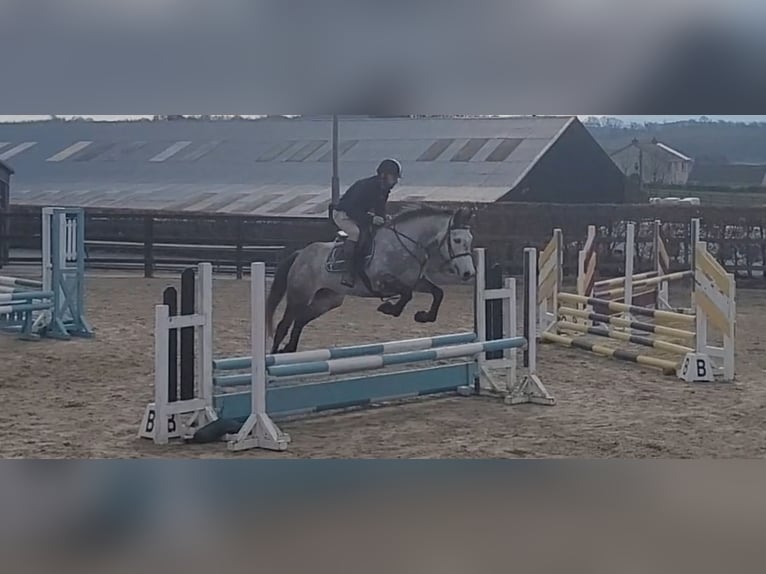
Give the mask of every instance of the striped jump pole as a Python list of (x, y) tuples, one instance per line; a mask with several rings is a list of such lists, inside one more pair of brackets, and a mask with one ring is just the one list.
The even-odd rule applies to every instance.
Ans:
[(444, 347), (432, 349), (383, 355), (377, 355), (362, 357), (355, 357), (310, 363), (303, 363), (275, 366), (268, 369), (269, 376), (277, 377), (288, 377), (325, 374), (329, 375), (377, 369), (390, 366), (416, 362), (433, 361), (473, 356), (483, 353), (522, 347), (527, 343), (523, 337), (514, 337), (503, 339)]
[(558, 329), (565, 330), (578, 331), (587, 334), (620, 340), (673, 353), (685, 354), (691, 352), (695, 352), (694, 348), (652, 338), (600, 327), (592, 327), (579, 323), (575, 323), (567, 321), (558, 321)]
[[(460, 333), (370, 344), (327, 348), (290, 353), (266, 355), (266, 367), (299, 363), (306, 363), (372, 355), (382, 355), (413, 351), (474, 342), (478, 336), (473, 332)], [(213, 368), (218, 371), (223, 371), (249, 369), (252, 363), (251, 357), (235, 357), (233, 358), (217, 359), (213, 361)]]
[(559, 317), (565, 316), (578, 317), (590, 320), (597, 323), (611, 324), (618, 327), (641, 331), (674, 338), (689, 340), (694, 340), (697, 335), (693, 332), (670, 327), (610, 316), (574, 308), (561, 307), (559, 310)]
[(654, 367), (661, 368), (665, 374), (676, 374), (678, 366), (676, 362), (646, 355), (623, 349), (614, 349), (583, 340), (568, 337), (548, 332), (542, 334), (543, 339), (563, 345), (588, 351), (607, 357), (636, 363)]
[(16, 301), (28, 301), (32, 300), (49, 299), (53, 297), (53, 293), (48, 291), (24, 291), (22, 292), (0, 293), (0, 303), (4, 303)]
[(3, 285), (0, 285), (0, 294), (22, 293), (29, 290), (29, 288), (12, 287)]
[(40, 325), (45, 314), (49, 314), (53, 306), (52, 299), (54, 293), (41, 290), (41, 282), (4, 276), (2, 279), (5, 284), (0, 291), (0, 330), (18, 334), (21, 340), (36, 341), (40, 339), (41, 330)]
[(41, 311), (51, 309), (53, 303), (49, 302), (27, 303), (29, 302), (20, 302), (17, 304), (12, 304), (0, 305), (0, 314), (7, 314), (20, 312)]
[[(366, 364), (374, 365), (380, 360), (384, 363), (370, 368), (382, 368), (389, 365), (411, 362), (437, 360), (433, 358), (420, 358), (416, 353), (428, 353), (429, 349), (446, 349), (453, 350), (456, 343), (470, 343), (476, 341), (477, 336), (474, 332), (397, 341), (385, 343), (303, 351), (289, 354), (267, 355), (267, 375), (274, 377), (326, 374), (367, 370)], [(213, 384), (218, 387), (234, 387), (251, 385), (251, 373), (228, 375), (213, 374)], [(213, 362), (214, 371), (220, 372), (250, 368), (252, 363), (250, 357), (242, 358), (220, 359)], [(488, 348), (486, 352), (500, 349)], [(358, 364), (360, 368), (354, 368), (353, 364)], [(295, 367), (291, 371), (288, 367)], [(405, 358), (412, 357), (411, 361)]]
[(39, 281), (27, 279), (5, 276), (0, 276), (0, 284), (8, 287), (21, 288), (31, 288), (33, 289), (42, 290), (43, 283)]
[(587, 304), (595, 308), (599, 307), (609, 311), (622, 312), (628, 312), (636, 315), (650, 317), (660, 320), (673, 321), (694, 324), (695, 320), (694, 316), (685, 314), (634, 306), (607, 300), (566, 293), (559, 293), (559, 299), (564, 302), (579, 304)]

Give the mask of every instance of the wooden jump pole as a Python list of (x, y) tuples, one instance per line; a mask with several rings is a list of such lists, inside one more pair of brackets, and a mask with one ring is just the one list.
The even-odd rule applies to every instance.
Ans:
[[(596, 289), (618, 285), (619, 285), (625, 282), (626, 277), (617, 277), (615, 278), (600, 280), (594, 283)], [(644, 279), (654, 278), (658, 276), (657, 271), (648, 271), (632, 275), (634, 285)]]
[[(651, 278), (640, 279), (633, 282), (633, 287), (645, 287), (654, 286), (665, 282), (678, 280), (691, 277), (693, 276), (693, 271), (689, 270), (672, 273), (667, 275), (651, 277)], [(625, 290), (623, 287), (618, 287), (612, 289), (600, 291), (597, 294), (599, 298), (609, 297), (622, 294)]]

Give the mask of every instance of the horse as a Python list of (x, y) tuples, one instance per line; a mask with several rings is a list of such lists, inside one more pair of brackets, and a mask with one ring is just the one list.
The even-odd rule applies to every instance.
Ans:
[[(472, 281), (476, 273), (472, 252), (473, 237), (469, 225), (474, 212), (466, 207), (451, 211), (429, 206), (420, 206), (396, 215), (376, 231), (364, 249), (364, 263), (360, 265), (359, 279), (352, 288), (341, 285), (343, 242), (342, 236), (331, 242), (316, 242), (294, 252), (277, 267), (266, 304), (266, 323), (268, 337), (274, 336), (271, 353), (295, 352), (297, 348), (301, 334), (307, 324), (341, 305), (347, 296), (388, 299), (378, 307), (378, 311), (387, 315), (399, 317), (415, 292), (428, 293), (434, 297), (429, 311), (418, 311), (414, 318), (419, 323), (435, 322), (444, 293), (428, 276), (450, 276), (456, 283)], [(275, 311), (285, 295), (287, 303), (284, 314), (275, 331), (273, 325)], [(280, 351), (279, 346), (292, 326), (289, 342)]]

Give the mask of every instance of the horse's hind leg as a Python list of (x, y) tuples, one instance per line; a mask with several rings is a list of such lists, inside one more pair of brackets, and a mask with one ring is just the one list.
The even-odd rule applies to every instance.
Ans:
[(283, 317), (276, 327), (272, 346), (271, 353), (274, 354), (279, 352), (279, 346), (286, 336), (290, 327), (293, 323), (295, 314), (292, 306), (288, 305), (285, 310)]
[(295, 319), (289, 341), (286, 346), (282, 349), (282, 352), (293, 352), (297, 351), (298, 344), (303, 330), (307, 324), (324, 314), (340, 306), (343, 302), (344, 296), (329, 290), (320, 290), (315, 296), (312, 302), (309, 306), (303, 306), (295, 311)]

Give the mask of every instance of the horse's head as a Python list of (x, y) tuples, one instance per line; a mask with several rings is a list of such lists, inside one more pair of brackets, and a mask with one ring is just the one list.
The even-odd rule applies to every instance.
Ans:
[(451, 215), (448, 231), (440, 246), (442, 257), (446, 263), (446, 270), (460, 280), (466, 282), (472, 280), (476, 274), (472, 252), (473, 246), (473, 236), (470, 228), (470, 224), (473, 217), (473, 211), (467, 208), (461, 208)]

